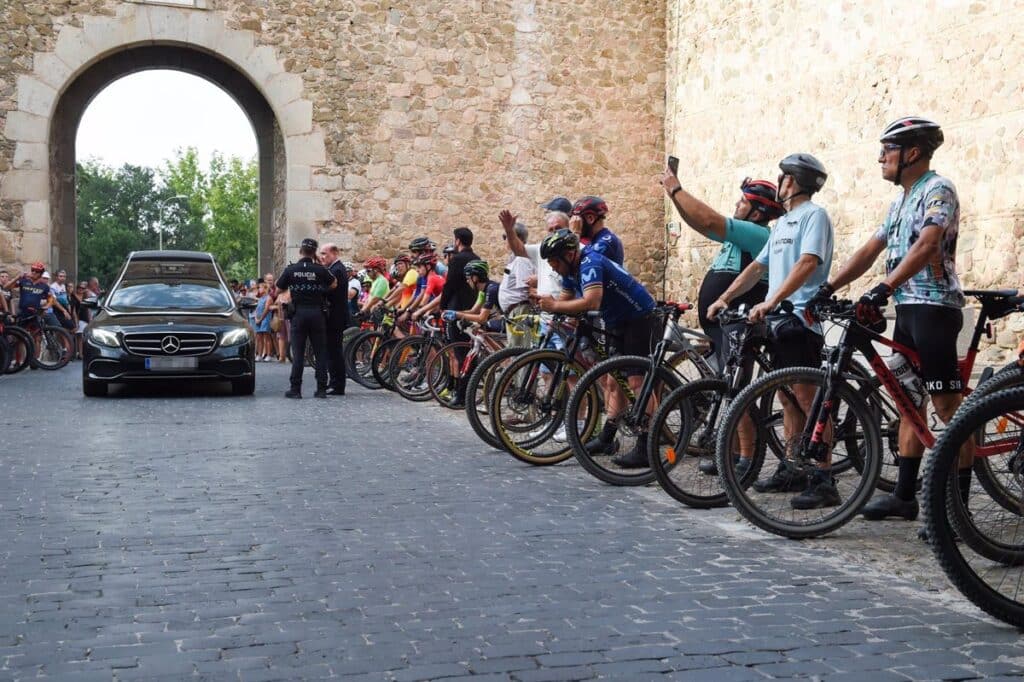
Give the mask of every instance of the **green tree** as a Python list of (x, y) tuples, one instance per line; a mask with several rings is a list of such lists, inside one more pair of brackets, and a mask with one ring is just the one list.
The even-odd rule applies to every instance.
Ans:
[(244, 161), (236, 157), (225, 159), (221, 154), (214, 154), (211, 160), (208, 179), (208, 226), (204, 244), (206, 250), (212, 253), (230, 278), (245, 279), (257, 275), (258, 237), (258, 166), (254, 160)]
[[(164, 248), (186, 250), (205, 250), (204, 244), (208, 225), (207, 218), (209, 210), (207, 202), (208, 186), (208, 174), (201, 169), (198, 151), (193, 147), (176, 150), (174, 159), (165, 161), (160, 173), (162, 183), (160, 200), (164, 202), (163, 214), (165, 231), (164, 238)], [(185, 199), (174, 199), (182, 195)]]

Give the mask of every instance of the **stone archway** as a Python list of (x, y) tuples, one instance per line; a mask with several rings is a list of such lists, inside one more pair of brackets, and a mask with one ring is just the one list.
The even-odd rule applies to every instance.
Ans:
[(125, 2), (114, 17), (85, 17), (80, 28), (68, 25), (61, 28), (53, 52), (35, 53), (32, 73), (17, 79), (17, 108), (7, 114), (5, 137), (15, 144), (13, 166), (0, 183), (0, 198), (22, 208), (20, 261), (44, 260), (54, 267), (74, 268), (76, 251), (74, 219), (74, 135), (82, 113), (92, 97), (113, 80), (133, 72), (154, 68), (176, 68), (209, 79), (229, 92), (249, 115), (258, 136), (261, 172), (261, 270), (276, 269), (297, 250), (298, 242), (333, 217), (333, 204), (328, 193), (312, 189), (313, 171), (327, 164), (323, 134), (312, 122), (312, 103), (304, 98), (301, 76), (287, 72), (271, 47), (257, 45), (253, 31), (228, 29), (219, 13), (188, 7), (151, 6)]

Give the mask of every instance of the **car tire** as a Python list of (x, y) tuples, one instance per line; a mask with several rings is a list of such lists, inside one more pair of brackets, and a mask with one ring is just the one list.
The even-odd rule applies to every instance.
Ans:
[(232, 380), (232, 393), (237, 396), (252, 395), (255, 390), (255, 375), (250, 375), (250, 376)]
[(83, 379), (82, 386), (83, 394), (88, 397), (106, 397), (108, 394), (108, 382), (88, 379)]

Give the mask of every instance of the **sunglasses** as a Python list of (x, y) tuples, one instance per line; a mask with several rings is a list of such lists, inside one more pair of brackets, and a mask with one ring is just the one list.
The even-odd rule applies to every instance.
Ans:
[(888, 152), (896, 151), (902, 149), (901, 145), (888, 143), (882, 145), (879, 151), (879, 156), (885, 156)]

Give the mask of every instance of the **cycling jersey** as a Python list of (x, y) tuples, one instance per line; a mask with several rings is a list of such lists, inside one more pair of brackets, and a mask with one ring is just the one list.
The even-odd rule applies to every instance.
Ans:
[(883, 224), (873, 237), (887, 245), (886, 269), (889, 274), (900, 264), (925, 229), (933, 227), (941, 230), (940, 253), (921, 270), (896, 289), (893, 296), (896, 304), (926, 304), (960, 308), (964, 306), (965, 300), (957, 273), (955, 259), (959, 225), (959, 202), (955, 187), (951, 181), (929, 170), (912, 187), (910, 192), (894, 200)]
[[(729, 218), (726, 222), (725, 238), (723, 239), (712, 233), (707, 235), (711, 240), (721, 243), (722, 247), (712, 263), (710, 270), (724, 272), (739, 273), (760, 253), (770, 236), (770, 230), (764, 226), (744, 220)], [(762, 276), (763, 281), (768, 281), (768, 272)]]
[(422, 304), (432, 300), (442, 292), (445, 281), (445, 278), (438, 275), (434, 272), (429, 272), (427, 276), (418, 277), (414, 296), (418, 296), (425, 291), (426, 297), (421, 303)]
[(401, 297), (399, 301), (399, 307), (404, 308), (408, 306), (409, 302), (413, 299), (417, 285), (418, 275), (415, 269), (410, 268), (403, 277), (401, 284), (403, 288)]
[(571, 277), (562, 277), (562, 290), (581, 298), (585, 290), (595, 287), (603, 287), (603, 293), (600, 311), (607, 326), (614, 327), (649, 314), (655, 308), (655, 301), (639, 281), (634, 278), (620, 265), (596, 251), (589, 250), (582, 253), (577, 276)]
[(370, 290), (370, 296), (382, 299), (387, 298), (390, 288), (388, 280), (385, 276), (380, 275), (372, 282)]
[[(757, 262), (769, 269), (769, 288), (766, 298), (771, 298), (782, 285), (802, 255), (809, 254), (818, 258), (818, 266), (804, 284), (788, 297), (799, 319), (805, 322), (803, 312), (807, 302), (813, 297), (820, 285), (826, 282), (833, 258), (833, 228), (827, 211), (808, 200), (778, 219), (775, 228), (771, 230), (769, 240), (756, 258)], [(816, 323), (811, 327), (817, 334), (822, 334), (820, 325)]]
[(501, 311), (498, 301), (498, 295), (500, 288), (499, 282), (488, 281), (486, 288), (478, 293), (477, 304), (482, 306), (483, 309), (492, 311), (497, 310)]
[(26, 276), (19, 279), (17, 285), (19, 292), (19, 313), (24, 314), (33, 311), (40, 311), (51, 295), (50, 285), (41, 279), (34, 281)]
[(603, 228), (587, 240), (588, 241), (583, 248), (584, 254), (588, 251), (594, 251), (608, 258), (619, 265), (622, 265), (624, 260), (624, 250), (620, 239), (612, 231), (607, 228)]

